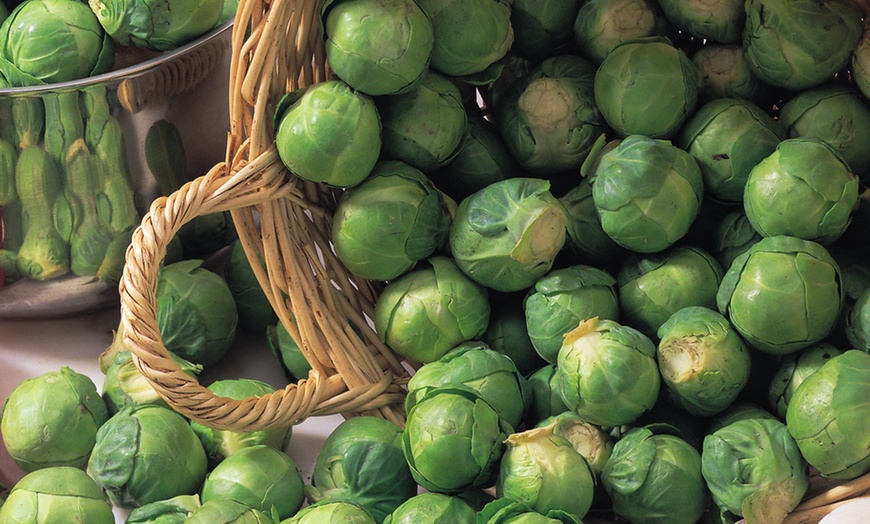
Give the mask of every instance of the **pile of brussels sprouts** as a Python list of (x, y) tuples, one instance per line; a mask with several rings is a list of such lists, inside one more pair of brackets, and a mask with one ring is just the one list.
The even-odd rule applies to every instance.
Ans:
[[(336, 254), (351, 272), (376, 283), (380, 291), (371, 321), (379, 336), (415, 370), (407, 385), (405, 426), (363, 415), (346, 419), (322, 445), (309, 485), (270, 450), (282, 450), (290, 433), (242, 435), (184, 423), (147, 390), (122, 346), (106, 351), (103, 370), (120, 369), (131, 386), (118, 395), (67, 385), (79, 423), (75, 451), (63, 459), (17, 457), (37, 474), (48, 467), (84, 467), (83, 487), (71, 488), (98, 513), (115, 503), (132, 508), (129, 522), (438, 523), (721, 522), (780, 523), (808, 493), (812, 476), (844, 480), (870, 473), (870, 260), (867, 173), (870, 168), (870, 39), (859, 5), (851, 0), (740, 0), (705, 2), (670, 0), (325, 0), (319, 8), (331, 79), (285, 95), (275, 111), (276, 144), (283, 162), (298, 177), (337, 188), (331, 236)], [(224, 274), (239, 324), (268, 333), (268, 345), (290, 379), (307, 374), (307, 364), (262, 297), (237, 251)], [(189, 334), (171, 348), (190, 373), (216, 363), (225, 349), (184, 352), (196, 344)], [(0, 517), (36, 497), (38, 478), (13, 488)], [(210, 384), (228, 398), (268, 392), (270, 385)], [(165, 278), (166, 307), (193, 288)], [(161, 462), (159, 482), (135, 467), (145, 456)], [(172, 341), (168, 317), (158, 315), (164, 340)], [(203, 270), (195, 262), (182, 262), (181, 273)], [(2, 421), (17, 411), (11, 396)], [(90, 407), (98, 395), (109, 408)]]

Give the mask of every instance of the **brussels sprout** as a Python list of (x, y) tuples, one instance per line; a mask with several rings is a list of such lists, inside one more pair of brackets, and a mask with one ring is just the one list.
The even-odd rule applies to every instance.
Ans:
[(770, 411), (753, 402), (742, 400), (737, 400), (724, 410), (711, 418), (707, 426), (707, 434), (712, 433), (730, 424), (739, 420), (752, 419), (758, 418), (775, 420), (779, 421), (778, 417)]
[(601, 482), (612, 500), (615, 514), (632, 522), (663, 523), (694, 523), (700, 520), (706, 508), (707, 491), (704, 479), (701, 474), (701, 455), (698, 450), (681, 438), (667, 434), (656, 434), (645, 428), (633, 428), (617, 441), (601, 475)]
[(769, 96), (770, 87), (763, 83), (755, 76), (746, 59), (742, 45), (736, 44), (726, 44), (706, 43), (689, 57), (701, 73), (702, 83), (699, 94), (700, 101), (708, 101), (717, 98), (739, 98), (758, 104), (763, 104)]
[(786, 426), (807, 462), (825, 476), (843, 479), (854, 479), (870, 470), (870, 428), (864, 407), (870, 390), (870, 355), (863, 351), (852, 349), (829, 359), (803, 381), (794, 392), (786, 412)]
[(748, 101), (736, 98), (719, 98), (704, 104), (686, 123), (675, 140), (675, 145), (689, 152), (697, 162), (704, 180), (705, 194), (714, 199), (729, 203), (742, 203), (747, 180), (753, 167), (774, 152), (776, 148), (786, 137), (785, 131), (780, 124), (756, 105)]
[(699, 70), (683, 51), (664, 38), (648, 37), (625, 42), (614, 48), (603, 61), (596, 72), (594, 83), (594, 99), (604, 119), (616, 134), (623, 137), (636, 134), (643, 135), (653, 138), (672, 138), (695, 110), (702, 81)]
[(229, 499), (264, 512), (271, 512), (281, 518), (290, 517), (300, 509), (304, 501), (303, 480), (293, 460), (283, 451), (267, 445), (253, 445), (240, 450), (220, 462), (208, 473), (203, 482), (200, 497), (204, 505), (213, 500)]
[(613, 241), (602, 228), (601, 221), (597, 213), (592, 195), (592, 186), (589, 178), (583, 177), (576, 186), (565, 193), (560, 199), (567, 211), (568, 217), (566, 241), (564, 247), (564, 252), (573, 262), (601, 267), (611, 264), (624, 254), (624, 249)]
[(705, 437), (701, 457), (701, 471), (715, 503), (721, 511), (744, 517), (747, 522), (780, 522), (799, 504), (809, 485), (809, 477), (807, 464), (785, 424), (773, 418), (751, 418), (734, 422)]
[(222, 15), (224, 0), (168, 0), (136, 2), (132, 5), (125, 0), (89, 0), (90, 6), (108, 35), (121, 45), (143, 47), (164, 51), (175, 49), (209, 32), (215, 26)]
[(454, 261), (447, 257), (437, 256), (429, 258), (427, 267), (415, 269), (388, 283), (382, 291), (375, 305), (373, 321), (380, 338), (397, 353), (420, 363), (436, 361), (459, 343), (478, 338), (485, 330), (489, 322), (490, 308), (486, 289), (469, 278), (459, 269)]
[(557, 511), (566, 512), (581, 521), (591, 507), (596, 480), (594, 474), (583, 456), (575, 450), (571, 442), (553, 432), (554, 424), (509, 435), (506, 440), (506, 449), (501, 459), (495, 495), (521, 502), (541, 514)]
[(689, 36), (702, 40), (712, 41), (720, 43), (740, 43), (745, 20), (743, 0), (694, 0), (690, 1), (680, 0), (659, 0), (659, 4), (669, 21), (677, 28), (686, 32)]
[(619, 245), (629, 250), (644, 253), (663, 251), (685, 235), (699, 213), (704, 192), (702, 174), (694, 157), (666, 141), (653, 139), (642, 135), (634, 135), (624, 139), (614, 148), (602, 153), (590, 175), (595, 206), (601, 220), (602, 229)]
[(595, 141), (604, 131), (605, 123), (595, 103), (592, 90), (596, 68), (592, 63), (583, 58), (573, 55), (558, 55), (546, 59), (526, 74), (514, 81), (500, 99), (495, 112), (495, 119), (500, 133), (508, 149), (526, 171), (533, 176), (548, 177), (579, 168), (589, 153)]
[(87, 472), (106, 493), (111, 503), (119, 507), (130, 508), (181, 495), (197, 493), (207, 473), (207, 457), (202, 444), (186, 419), (176, 412), (160, 406), (145, 405), (125, 408), (111, 417), (98, 431), (95, 445), (87, 465)]
[(529, 427), (534, 426), (546, 419), (569, 410), (562, 399), (558, 384), (559, 378), (555, 364), (545, 364), (528, 376), (527, 382), (531, 397), (524, 424)]
[(512, 0), (510, 21), (514, 32), (514, 40), (510, 51), (533, 61), (539, 61), (551, 56), (569, 51), (573, 47), (574, 41), (573, 24), (583, 0), (552, 0), (542, 2), (538, 0)]
[(402, 440), (402, 428), (388, 420), (371, 416), (360, 416), (347, 419), (341, 423), (329, 434), (317, 456), (312, 474), (311, 485), (306, 487), (306, 494), (309, 501), (313, 503), (325, 500), (344, 500), (353, 502), (364, 508), (377, 522), (381, 522), (400, 505), (417, 493), (417, 487), (403, 453)]
[(480, 74), (491, 80), (493, 76), (487, 70), (506, 55), (513, 42), (513, 31), (510, 22), (511, 11), (509, 2), (505, 0), (416, 0), (430, 18), (434, 33), (434, 45), (432, 50), (430, 67), (446, 75), (459, 77)]
[(552, 433), (569, 441), (574, 449), (583, 456), (590, 469), (597, 479), (600, 475), (613, 450), (614, 438), (602, 428), (586, 421), (572, 411), (566, 411), (543, 419), (534, 426), (539, 428), (552, 426)]
[(76, 80), (108, 71), (114, 64), (114, 44), (86, 3), (76, 0), (39, 0), (19, 3), (0, 26), (0, 71), (11, 87), (41, 85)]
[(362, 507), (349, 501), (339, 500), (326, 500), (318, 503), (303, 507), (297, 514), (287, 519), (282, 520), (280, 524), (376, 524), (375, 519)]
[(569, 513), (554, 511), (544, 515), (528, 507), (524, 503), (507, 498), (497, 498), (486, 505), (478, 514), (477, 524), (581, 524), (581, 521)]
[(833, 357), (844, 352), (827, 342), (821, 342), (795, 353), (783, 357), (776, 371), (769, 381), (768, 398), (770, 405), (781, 419), (785, 419), (788, 406), (796, 390), (805, 379)]
[(269, 326), (278, 322), (277, 315), (268, 300), (258, 280), (239, 238), (235, 240), (229, 245), (229, 256), (226, 264), (224, 277), (234, 298), (238, 314), (238, 327), (253, 333), (261, 333)]
[(490, 320), (486, 330), (481, 336), (481, 341), (492, 349), (509, 357), (514, 363), (521, 375), (526, 376), (538, 369), (546, 363), (535, 350), (528, 333), (525, 320), (524, 308), (521, 297), (505, 296), (497, 296), (493, 294), (490, 299), (491, 309)]
[(852, 75), (855, 85), (865, 97), (870, 97), (870, 29), (870, 22), (865, 21), (860, 39), (853, 51), (852, 56), (850, 61), (851, 65)]
[(727, 271), (734, 259), (747, 250), (762, 237), (752, 226), (742, 209), (736, 209), (725, 214), (716, 226), (713, 232), (713, 238), (712, 253), (720, 263), (721, 267)]
[(659, 342), (657, 350), (657, 360), (663, 381), (674, 403), (691, 414), (705, 416), (717, 414), (729, 406), (748, 383), (752, 364), (748, 348), (726, 318), (719, 313), (706, 307), (693, 306), (679, 309), (658, 329)]
[(272, 518), (270, 514), (231, 499), (215, 499), (202, 504), (184, 523), (189, 524), (278, 524), (277, 520)]
[(82, 467), (86, 465), (96, 441), (99, 429), (109, 418), (107, 407), (90, 378), (65, 366), (56, 371), (51, 371), (22, 381), (10, 393), (4, 404), (0, 421), (0, 433), (7, 453), (19, 467), (28, 472), (51, 466), (65, 466)]
[(401, 161), (387, 160), (377, 164), (368, 179), (361, 184), (344, 192), (339, 200), (333, 218), (332, 238), (337, 255), (351, 272), (366, 279), (383, 281), (394, 279), (415, 267), (417, 263), (433, 254), (437, 248), (446, 243), (449, 228), (450, 216), (443, 196), (421, 171)]
[(779, 119), (791, 138), (802, 137), (816, 137), (831, 145), (847, 163), (854, 174), (860, 177), (866, 174), (870, 168), (870, 153), (864, 139), (870, 130), (870, 108), (861, 93), (849, 86), (830, 83), (802, 91), (784, 103), (779, 114)]
[(475, 524), (477, 512), (472, 505), (460, 496), (429, 492), (423, 492), (412, 497), (400, 505), (389, 515), (384, 519), (383, 524)]
[(196, 364), (207, 366), (219, 361), (229, 349), (235, 337), (238, 320), (238, 314), (234, 299), (224, 279), (201, 266), (203, 260), (189, 259), (166, 265), (159, 272), (155, 297), (157, 302), (157, 320), (162, 340), (166, 348), (181, 357)]
[(870, 352), (870, 287), (858, 296), (853, 305), (852, 305), (846, 318), (845, 333), (847, 339), (854, 348)]
[(576, 43), (582, 52), (597, 64), (601, 63), (610, 51), (621, 43), (639, 38), (658, 36), (669, 37), (674, 34), (674, 30), (662, 11), (658, 2), (647, 0), (587, 0), (582, 3), (575, 18), (573, 30)]
[(858, 201), (859, 180), (841, 156), (829, 145), (817, 138), (805, 137), (786, 139), (779, 144), (774, 152), (762, 160), (749, 172), (744, 191), (744, 207), (747, 217), (755, 229), (763, 236), (788, 235), (827, 244), (831, 243), (842, 235), (850, 222), (852, 212)]
[(190, 516), (202, 505), (198, 494), (191, 495), (181, 495), (164, 500), (157, 501), (132, 509), (124, 524), (185, 524)]
[(550, 184), (544, 179), (520, 177), (494, 183), (468, 197), (460, 203), (452, 222), (449, 237), (450, 250), (459, 268), (474, 281), (498, 291), (518, 291), (529, 287), (540, 277), (549, 271), (565, 242), (566, 235), (567, 215), (564, 207), (549, 190)]
[[(292, 426), (270, 428), (261, 430), (240, 432), (215, 429), (191, 420), (190, 425), (194, 432), (198, 436), (211, 463), (215, 464), (250, 447), (264, 445), (283, 451), (291, 438)], [(248, 378), (233, 378), (213, 381), (208, 388), (215, 396), (241, 400), (254, 396), (259, 397), (276, 392), (276, 388), (262, 381)]]
[[(109, 415), (113, 415), (128, 405), (136, 405), (153, 404), (168, 408), (169, 406), (166, 402), (157, 392), (148, 380), (138, 369), (130, 351), (125, 348), (115, 354), (106, 370), (102, 388), (102, 396), (108, 409)], [(202, 366), (191, 363), (170, 352), (170, 356), (179, 366), (181, 370), (189, 375), (195, 376), (202, 371)], [(115, 336), (115, 341), (121, 341), (119, 329)]]
[(373, 149), (370, 154), (374, 157), (381, 156), (405, 162), (426, 173), (448, 164), (461, 150), (467, 127), (467, 117), (459, 88), (448, 77), (433, 71), (427, 71), (412, 91), (378, 97), (375, 101), (383, 128), (383, 143), (382, 150)]
[(97, 484), (81, 468), (70, 466), (52, 466), (27, 473), (14, 485), (6, 500), (0, 507), (0, 523), (37, 524), (55, 522), (89, 524), (111, 524), (116, 521), (111, 506)]
[(303, 179), (341, 188), (355, 186), (367, 177), (377, 162), (382, 143), (381, 118), (373, 100), (368, 96), (352, 88), (342, 80), (328, 80), (289, 93), (282, 98), (275, 113), (276, 144), (278, 153), (285, 166), (293, 173)]
[(522, 172), (519, 165), (509, 152), (495, 124), (474, 112), (468, 112), (466, 129), (461, 148), (452, 160), (429, 174), (430, 178), (442, 191), (459, 201), (492, 183), (509, 178), (520, 176)]
[(583, 322), (574, 330), (566, 334), (563, 345), (559, 352), (556, 369), (560, 394), (566, 406), (590, 423), (606, 427), (628, 424), (653, 407), (658, 397), (660, 386), (660, 377), (655, 358), (655, 344), (638, 330), (611, 320), (593, 318)]
[(502, 418), (513, 427), (518, 427), (522, 421), (525, 409), (530, 401), (530, 392), (527, 388), (526, 381), (510, 358), (490, 348), (486, 344), (479, 342), (465, 342), (450, 350), (438, 360), (422, 365), (411, 378), (408, 383), (408, 391), (405, 402), (406, 412), (410, 409), (431, 390), (439, 387), (468, 388), (492, 406)]
[(307, 377), (312, 367), (299, 346), (290, 334), (285, 326), (280, 322), (274, 326), (267, 327), (267, 344), (271, 352), (279, 362), (285, 376), (289, 381), (294, 382)]
[(767, 84), (796, 91), (805, 89), (825, 82), (846, 65), (861, 36), (862, 30), (861, 13), (857, 3), (850, 0), (837, 0), (822, 2), (811, 0), (747, 0), (745, 4), (746, 22), (743, 34), (743, 44), (748, 62), (757, 76)]
[(750, 346), (763, 352), (781, 355), (794, 352), (820, 341), (828, 335), (836, 325), (844, 300), (839, 267), (824, 247), (814, 242), (788, 236), (764, 237), (736, 259), (724, 276), (717, 294), (718, 311), (726, 316), (738, 332)]
[(514, 431), (488, 403), (469, 390), (445, 387), (432, 389), (409, 410), (403, 435), (403, 450), (414, 479), (426, 490), (448, 494), (456, 494), (469, 490), (492, 485), (497, 475), (500, 460), (505, 448), (504, 439)]
[(581, 321), (594, 317), (613, 320), (619, 320), (619, 306), (615, 278), (605, 271), (592, 266), (576, 265), (553, 270), (537, 281), (526, 298), (524, 307), (527, 329), (533, 345), (540, 356), (549, 363), (556, 363), (558, 352), (562, 345), (564, 335), (575, 328)]
[(715, 309), (717, 292), (724, 273), (716, 259), (704, 250), (693, 246), (677, 245), (658, 253), (643, 255), (633, 254), (626, 259), (617, 276), (617, 289), (621, 316), (624, 322), (639, 330), (649, 337), (654, 338), (660, 326), (673, 314), (684, 307), (699, 306)]

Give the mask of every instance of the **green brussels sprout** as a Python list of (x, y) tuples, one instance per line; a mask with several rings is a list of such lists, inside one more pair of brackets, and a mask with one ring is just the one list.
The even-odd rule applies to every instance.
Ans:
[(852, 74), (852, 78), (856, 86), (865, 97), (870, 97), (870, 29), (870, 23), (865, 22), (860, 39), (853, 51), (850, 62)]
[(159, 406), (145, 405), (127, 407), (115, 414), (98, 430), (95, 445), (87, 465), (87, 472), (106, 493), (113, 505), (125, 508), (131, 508), (180, 495), (197, 493), (207, 473), (207, 457), (202, 444), (187, 420), (175, 411)]
[(65, 466), (82, 467), (86, 465), (96, 441), (99, 429), (109, 418), (107, 407), (90, 378), (65, 366), (56, 371), (52, 371), (24, 380), (13, 389), (4, 403), (0, 423), (0, 431), (6, 451), (16, 464), (27, 472), (53, 466)]
[(283, 323), (279, 322), (274, 326), (267, 327), (267, 344), (272, 354), (278, 361), (285, 377), (291, 382), (296, 382), (301, 379), (307, 378), (312, 368), (310, 364), (299, 346), (292, 337)]
[(745, 4), (746, 23), (743, 33), (743, 44), (748, 62), (756, 75), (764, 82), (774, 86), (797, 91), (821, 84), (829, 79), (846, 65), (861, 36), (862, 30), (861, 12), (856, 2), (849, 0), (837, 0), (822, 2), (814, 0), (747, 0)]
[[(105, 373), (102, 389), (102, 395), (110, 416), (116, 413), (128, 405), (136, 405), (153, 404), (169, 408), (168, 404), (157, 392), (148, 380), (138, 369), (132, 355), (129, 350), (125, 349), (116, 353)], [(202, 370), (202, 366), (191, 363), (170, 352), (170, 356), (179, 366), (182, 371), (190, 375), (198, 375)], [(117, 333), (115, 339), (120, 340)]]
[(495, 124), (474, 112), (468, 112), (466, 131), (461, 148), (452, 160), (429, 174), (433, 182), (444, 192), (457, 201), (461, 200), (492, 183), (509, 178), (521, 176), (521, 168), (509, 152)]
[(323, 3), (321, 14), (327, 62), (333, 73), (356, 90), (372, 96), (392, 94), (413, 89), (428, 67), (434, 43), (433, 25), (416, 1), (408, 0), (330, 0)]
[(482, 74), (491, 79), (487, 70), (506, 55), (513, 42), (513, 32), (510, 20), (511, 13), (510, 2), (503, 0), (416, 0), (431, 20), (434, 34), (434, 45), (432, 50), (430, 67), (446, 75), (457, 77), (464, 77), (477, 74)]
[(512, 155), (530, 175), (544, 178), (580, 168), (598, 137), (604, 132), (605, 122), (596, 106), (592, 90), (596, 68), (592, 62), (578, 56), (562, 54), (547, 58), (530, 71), (513, 82), (500, 99), (495, 109), (495, 118), (499, 132)]
[(576, 186), (566, 192), (560, 199), (566, 209), (568, 216), (566, 241), (564, 247), (564, 252), (573, 262), (601, 267), (609, 265), (625, 254), (624, 249), (613, 241), (602, 228), (601, 221), (597, 213), (592, 195), (592, 184), (588, 178), (583, 177)]
[(329, 434), (317, 456), (312, 474), (311, 485), (306, 487), (306, 494), (309, 501), (313, 503), (325, 500), (344, 500), (353, 502), (364, 508), (377, 522), (381, 522), (400, 505), (417, 493), (417, 487), (405, 458), (402, 445), (402, 428), (388, 420), (372, 416), (358, 416), (343, 421)]
[(421, 171), (401, 161), (386, 160), (377, 164), (368, 179), (359, 185), (342, 193), (333, 216), (332, 238), (337, 256), (351, 272), (365, 279), (383, 281), (392, 280), (412, 269), (420, 261), (430, 256), (447, 241), (450, 217), (444, 197)]
[(601, 427), (588, 422), (572, 411), (565, 411), (543, 419), (534, 426), (538, 428), (552, 426), (553, 433), (569, 441), (575, 450), (582, 455), (597, 480), (600, 475), (613, 450), (615, 439)]
[(489, 322), (490, 308), (486, 289), (466, 276), (450, 257), (436, 256), (428, 259), (427, 267), (417, 268), (388, 283), (382, 291), (375, 304), (373, 319), (376, 331), (384, 342), (399, 354), (421, 363), (433, 362), (460, 343), (478, 338), (485, 330)]
[(382, 123), (377, 107), (369, 96), (357, 91), (341, 80), (328, 80), (289, 93), (282, 98), (275, 113), (276, 147), (283, 164), (294, 174), (303, 179), (341, 188), (355, 186), (367, 177), (376, 164), (382, 144)]
[(851, 349), (830, 358), (815, 371), (807, 376), (794, 392), (786, 410), (786, 425), (806, 461), (821, 474), (827, 477), (843, 479), (855, 479), (870, 470), (870, 430), (864, 407), (870, 388), (870, 355), (862, 350)]
[(383, 524), (475, 524), (477, 512), (473, 506), (460, 496), (429, 492), (422, 492), (410, 498), (399, 506), (389, 515), (384, 519)]
[(749, 381), (752, 362), (748, 348), (726, 318), (718, 312), (706, 307), (692, 306), (677, 310), (658, 330), (659, 342), (656, 356), (663, 382), (668, 390), (670, 399), (681, 408), (693, 415), (706, 416), (715, 415), (731, 405)]
[(629, 250), (642, 253), (654, 253), (665, 249), (686, 235), (699, 212), (704, 193), (702, 174), (696, 160), (687, 152), (664, 140), (659, 140), (640, 135), (633, 135), (622, 140), (612, 149), (604, 151), (590, 174), (593, 192), (593, 201), (601, 221), (602, 229), (619, 245)]
[(841, 156), (828, 144), (814, 137), (788, 138), (777, 146), (774, 152), (759, 162), (750, 172), (745, 185), (743, 202), (747, 217), (755, 229), (763, 236), (788, 235), (827, 244), (831, 243), (842, 235), (849, 224), (852, 212), (858, 201), (859, 180)]
[(846, 162), (855, 175), (861, 177), (870, 170), (870, 151), (866, 146), (864, 139), (870, 130), (870, 108), (862, 94), (851, 86), (830, 83), (802, 91), (784, 103), (779, 114), (779, 119), (790, 138), (805, 137), (816, 137), (830, 145)]
[(424, 172), (428, 173), (447, 164), (456, 157), (462, 148), (467, 126), (467, 117), (459, 88), (447, 77), (434, 71), (427, 71), (412, 91), (378, 97), (375, 101), (383, 129), (383, 144), (381, 150), (373, 149), (371, 153), (373, 157), (381, 156), (405, 162)]
[(236, 303), (239, 327), (253, 333), (262, 333), (267, 327), (276, 323), (278, 319), (276, 314), (258, 281), (255, 273), (240, 240), (235, 238), (229, 245), (229, 256), (226, 263), (224, 277)]
[(510, 52), (537, 62), (554, 55), (569, 51), (573, 47), (574, 41), (573, 24), (583, 0), (553, 0), (542, 2), (538, 0), (512, 0), (510, 21), (514, 32), (514, 40)]
[(747, 250), (762, 237), (752, 226), (742, 209), (735, 209), (725, 214), (716, 225), (713, 234), (711, 250), (723, 269), (727, 270), (738, 256)]
[(614, 321), (593, 318), (583, 322), (575, 329), (567, 334), (558, 355), (556, 370), (559, 391), (565, 405), (588, 422), (601, 426), (610, 427), (631, 423), (655, 405), (659, 393), (661, 380), (655, 358), (655, 344), (646, 336), (634, 328)]
[(115, 520), (111, 505), (94, 480), (81, 468), (70, 466), (52, 466), (29, 472), (16, 482), (9, 493), (7, 499), (0, 507), (0, 522), (12, 524), (38, 524), (52, 522), (91, 524), (113, 524)]
[(611, 498), (615, 514), (632, 522), (661, 523), (682, 523), (691, 524), (699, 521), (704, 513), (707, 505), (707, 488), (701, 473), (701, 452), (681, 438), (668, 434), (657, 434), (646, 428), (635, 428), (630, 430), (617, 441), (601, 475), (601, 482)]
[(804, 380), (832, 358), (844, 352), (840, 349), (824, 341), (785, 356), (781, 359), (775, 372), (771, 377), (768, 392), (768, 398), (770, 405), (781, 419), (785, 419), (788, 406), (797, 389)]
[(714, 503), (721, 511), (744, 517), (747, 522), (781, 522), (798, 505), (809, 486), (809, 476), (807, 464), (785, 424), (774, 418), (748, 418), (730, 423), (705, 437), (701, 454), (701, 471), (709, 489)]
[(402, 437), (404, 454), (416, 482), (428, 491), (450, 494), (457, 494), (472, 489), (491, 486), (497, 477), (499, 462), (505, 448), (505, 438), (514, 431), (488, 403), (469, 390), (446, 387), (432, 389), (408, 411), (405, 427)]
[(575, 41), (582, 52), (597, 64), (601, 63), (613, 48), (624, 42), (640, 38), (658, 36), (670, 37), (674, 32), (673, 28), (662, 11), (658, 2), (647, 0), (586, 0), (581, 5), (576, 16), (573, 29)]
[(507, 498), (497, 498), (484, 506), (479, 513), (477, 519), (477, 524), (582, 524), (580, 520), (568, 513), (557, 511), (550, 512), (544, 515), (528, 507), (524, 503)]
[(541, 514), (557, 511), (565, 512), (580, 520), (586, 515), (592, 504), (596, 478), (584, 457), (575, 449), (570, 441), (554, 433), (554, 424), (538, 427), (509, 435), (506, 440), (506, 449), (501, 459), (496, 485), (496, 496), (518, 501)]
[(132, 509), (124, 524), (185, 524), (187, 520), (202, 504), (198, 494), (191, 495), (181, 495), (164, 500), (157, 501)]
[(420, 366), (408, 382), (405, 406), (406, 412), (431, 390), (440, 387), (466, 388), (474, 392), (496, 410), (500, 417), (513, 427), (519, 427), (531, 398), (524, 377), (510, 358), (490, 348), (484, 342), (463, 342), (435, 361)]
[(549, 191), (550, 185), (546, 179), (518, 177), (491, 184), (460, 202), (451, 225), (449, 236), (450, 250), (459, 268), (474, 281), (497, 291), (518, 291), (529, 287), (550, 270), (566, 239), (567, 213), (559, 200)]
[(189, 259), (163, 266), (158, 275), (156, 292), (157, 320), (162, 341), (166, 348), (188, 361), (205, 366), (212, 365), (224, 356), (234, 341), (238, 322), (238, 314), (234, 299), (225, 279), (202, 267), (202, 260)]
[(525, 418), (525, 426), (531, 427), (550, 417), (554, 416), (569, 410), (562, 399), (558, 383), (559, 377), (556, 369), (556, 365), (547, 363), (527, 376), (527, 384), (530, 391), (530, 401)]
[(172, 50), (190, 42), (212, 30), (220, 19), (223, 11), (224, 0), (170, 0), (137, 2), (132, 5), (125, 0), (88, 0), (90, 6), (108, 35), (122, 45), (148, 48), (160, 51)]
[(277, 520), (267, 513), (243, 503), (230, 499), (214, 499), (202, 504), (184, 523), (189, 524), (278, 524)]
[(686, 245), (676, 245), (658, 253), (644, 255), (632, 254), (624, 262), (617, 276), (617, 290), (621, 316), (624, 322), (639, 330), (649, 337), (654, 338), (660, 326), (681, 308), (692, 306), (700, 306), (716, 309), (716, 297), (723, 275), (723, 271), (717, 260), (703, 249)]
[(30, 86), (71, 81), (106, 72), (114, 65), (114, 43), (86, 3), (76, 0), (38, 0), (19, 3), (0, 26), (0, 71), (11, 87)]
[(675, 140), (675, 145), (689, 152), (697, 162), (704, 180), (705, 195), (725, 203), (743, 203), (744, 191), (751, 170), (760, 162), (771, 154), (786, 136), (783, 126), (751, 101), (735, 98), (718, 98), (704, 104), (686, 123)]
[(660, 6), (668, 20), (677, 28), (685, 32), (690, 36), (698, 39), (722, 43), (740, 43), (745, 20), (743, 0), (695, 0), (691, 1), (679, 0), (659, 0)]
[(768, 99), (770, 89), (757, 78), (747, 62), (742, 44), (717, 44), (708, 42), (689, 56), (701, 74), (701, 85), (698, 99), (703, 102), (718, 98), (740, 98), (761, 105)]
[(537, 281), (525, 300), (524, 309), (528, 334), (536, 351), (547, 362), (556, 363), (558, 353), (562, 345), (564, 335), (575, 328), (581, 321), (594, 317), (619, 321), (619, 303), (617, 295), (616, 279), (606, 271), (592, 266), (576, 265), (552, 270)]
[(670, 40), (658, 37), (648, 37), (624, 42), (615, 47), (603, 60), (596, 73), (594, 83), (594, 99), (604, 119), (617, 135), (624, 137), (637, 134), (655, 138), (672, 138), (695, 110), (702, 81), (699, 70), (684, 52), (672, 44)]
[(208, 473), (203, 482), (200, 495), (203, 505), (212, 500), (230, 499), (264, 512), (272, 512), (280, 518), (290, 517), (302, 507), (304, 500), (303, 479), (293, 460), (283, 451), (267, 445), (253, 445), (240, 450), (220, 462)]
[(480, 337), (481, 341), (494, 350), (505, 355), (511, 359), (518, 370), (524, 377), (537, 370), (546, 363), (535, 350), (529, 336), (526, 324), (522, 297), (504, 296), (493, 294), (490, 299), (491, 309), (490, 321), (485, 331)]
[(836, 326), (844, 300), (839, 268), (829, 252), (818, 243), (788, 236), (764, 237), (734, 260), (724, 277), (717, 293), (717, 304), (719, 312), (727, 317), (738, 332), (750, 346), (762, 352), (779, 355), (792, 353), (821, 341)]
[[(199, 437), (208, 458), (212, 464), (218, 464), (227, 458), (254, 446), (264, 445), (283, 451), (291, 438), (292, 426), (278, 427), (253, 431), (238, 432), (229, 430), (214, 429), (191, 419), (190, 424), (195, 434)], [(217, 380), (208, 385), (208, 389), (216, 396), (239, 400), (254, 396), (259, 397), (276, 392), (276, 388), (262, 381), (248, 378), (234, 378)]]
[(304, 507), (295, 515), (287, 519), (282, 520), (280, 524), (376, 524), (376, 520), (361, 506), (347, 500), (326, 500)]
[(848, 341), (854, 348), (864, 350), (870, 352), (870, 287), (860, 294), (852, 305), (846, 318), (845, 329), (845, 334)]
[(712, 433), (734, 422), (740, 420), (760, 418), (781, 421), (778, 417), (770, 411), (753, 402), (739, 399), (723, 411), (711, 417), (707, 426), (707, 434)]

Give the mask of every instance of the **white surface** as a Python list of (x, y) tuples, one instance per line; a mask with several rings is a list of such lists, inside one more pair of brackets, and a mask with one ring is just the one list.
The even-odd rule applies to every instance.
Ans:
[(859, 498), (843, 505), (834, 510), (822, 519), (819, 524), (861, 524), (870, 522), (870, 498)]
[[(4, 403), (11, 391), (23, 380), (66, 366), (90, 377), (101, 391), (103, 380), (97, 358), (112, 341), (112, 335), (119, 322), (119, 311), (114, 308), (100, 313), (77, 317), (51, 320), (0, 320), (0, 404)], [(288, 382), (262, 339), (240, 332), (235, 344), (223, 361), (213, 369), (204, 371), (199, 380), (205, 385), (218, 378), (233, 378), (244, 377), (260, 379), (278, 388), (284, 387)], [(324, 439), (343, 418), (337, 415), (312, 418), (295, 427), (287, 453), (294, 459), (306, 483), (310, 482), (311, 470)], [(0, 441), (0, 483), (9, 488), (25, 473), (10, 459)], [(118, 522), (123, 522), (123, 511), (117, 511)]]

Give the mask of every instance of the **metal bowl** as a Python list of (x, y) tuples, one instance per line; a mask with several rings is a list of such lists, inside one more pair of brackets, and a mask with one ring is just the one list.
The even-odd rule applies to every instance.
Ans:
[[(177, 130), (183, 145), (185, 171), (188, 179), (201, 175), (224, 158), (229, 127), (228, 106), (228, 86), (232, 19), (197, 40), (170, 52), (159, 54), (141, 50), (126, 50), (116, 56), (116, 70), (77, 81), (31, 87), (0, 89), (0, 137), (9, 140), (19, 151), (29, 141), (56, 153), (57, 164), (65, 166), (62, 152), (72, 150), (70, 143), (82, 129), (58, 133), (56, 128), (44, 127), (40, 137), (20, 140), (13, 123), (13, 105), (17, 103), (57, 103), (58, 97), (68, 97), (82, 108), (85, 122), (88, 118), (86, 97), (105, 97), (109, 113), (120, 125), (123, 137), (120, 156), (102, 162), (102, 184), (126, 184), (126, 196), (132, 200), (137, 219), (144, 215), (152, 201), (163, 193), (146, 160), (145, 138), (155, 122), (169, 123)], [(63, 237), (85, 219), (73, 218), (75, 207), (99, 206), (81, 195), (90, 192), (97, 198), (102, 186), (94, 189), (93, 178), (73, 176), (71, 168), (64, 176), (64, 203), (61, 207), (25, 206), (22, 198), (9, 197), (9, 180), (16, 180), (7, 163), (0, 162), (0, 246), (6, 277), (0, 288), (0, 319), (61, 317), (81, 314), (113, 306), (118, 302), (117, 281), (94, 271), (92, 265), (82, 263), (62, 274), (20, 270), (14, 260), (23, 241), (21, 221), (35, 219), (32, 215), (51, 214), (52, 221)], [(90, 142), (91, 153), (96, 147)]]

